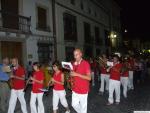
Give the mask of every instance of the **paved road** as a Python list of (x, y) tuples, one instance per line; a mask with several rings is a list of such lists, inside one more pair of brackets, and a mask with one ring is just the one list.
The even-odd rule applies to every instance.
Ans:
[[(136, 87), (134, 91), (129, 91), (128, 94), (128, 98), (126, 99), (123, 98), (123, 96), (121, 96), (121, 101), (120, 105), (116, 105), (108, 106), (106, 105), (108, 96), (108, 94), (104, 94), (103, 96), (98, 95), (98, 87), (97, 87), (99, 84), (95, 87), (91, 87), (91, 91), (89, 95), (88, 102), (88, 113), (133, 113), (134, 110), (149, 110), (150, 112), (150, 80), (148, 79), (144, 82), (146, 83), (142, 83), (135, 86)], [(44, 100), (45, 112), (46, 113), (52, 113), (52, 90), (50, 90), (49, 94), (46, 96), (45, 94), (43, 99)], [(30, 113), (30, 108), (29, 104), (30, 98), (30, 87), (26, 93), (25, 98), (26, 96), (27, 105), (29, 113)], [(67, 94), (67, 99), (70, 106), (71, 104), (71, 93), (68, 89)], [(17, 106), (15, 112), (16, 113), (22, 113), (20, 110), (20, 105), (18, 101)], [(59, 113), (64, 113), (64, 108), (60, 105)], [(71, 109), (71, 113), (76, 113), (72, 108)], [(1, 111), (0, 113), (2, 113)]]

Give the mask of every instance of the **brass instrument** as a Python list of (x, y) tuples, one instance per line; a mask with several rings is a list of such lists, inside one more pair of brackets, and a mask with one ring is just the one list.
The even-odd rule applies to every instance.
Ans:
[(107, 59), (104, 59), (100, 57), (99, 56), (98, 60), (96, 60), (100, 65), (100, 67), (108, 68), (107, 63)]
[(73, 77), (70, 76), (70, 72), (66, 72), (68, 71), (64, 72), (65, 78), (65, 84), (67, 88), (71, 90), (72, 89), (74, 85), (74, 81)]

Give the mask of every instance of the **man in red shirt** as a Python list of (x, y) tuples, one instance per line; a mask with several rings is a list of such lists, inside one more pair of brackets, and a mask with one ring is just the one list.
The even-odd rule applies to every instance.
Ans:
[(133, 76), (134, 70), (133, 72), (134, 68), (134, 59), (131, 57), (130, 57), (128, 62), (129, 64), (129, 77), (128, 88), (132, 90), (134, 90), (133, 80)]
[(10, 76), (12, 80), (12, 86), (10, 99), (9, 104), (8, 113), (14, 113), (15, 108), (17, 101), (17, 97), (18, 99), (19, 100), (21, 105), (21, 109), (23, 113), (27, 113), (26, 102), (24, 96), (24, 90), (23, 92), (25, 85), (25, 72), (24, 68), (23, 68), (18, 64), (18, 60), (17, 58), (13, 58), (12, 61), (13, 68), (12, 71), (12, 75)]
[(73, 71), (69, 74), (73, 77), (74, 81), (72, 89), (72, 105), (74, 109), (75, 109), (77, 113), (87, 113), (87, 100), (89, 89), (89, 83), (91, 79), (91, 75), (90, 64), (86, 61), (82, 59), (82, 51), (80, 49), (76, 49), (74, 50), (74, 54), (75, 62), (73, 64)]
[(127, 60), (125, 58), (122, 64), (121, 75), (121, 81), (120, 79), (121, 83), (121, 84), (123, 88), (123, 94), (124, 98), (127, 98), (127, 92), (128, 84), (129, 80), (128, 82), (129, 74), (129, 64)]
[(110, 74), (109, 87), (109, 93), (108, 104), (106, 105), (110, 105), (114, 103), (113, 94), (115, 90), (116, 101), (116, 104), (119, 104), (120, 100), (120, 77), (121, 73), (120, 70), (121, 72), (121, 67), (122, 67), (119, 61), (119, 58), (116, 54), (113, 59), (113, 65), (110, 70)]
[(107, 68), (107, 64), (108, 58), (107, 60), (106, 55), (102, 55), (103, 64), (102, 62), (100, 66), (101, 74), (101, 85), (99, 90), (99, 94), (102, 95), (103, 95), (104, 91), (104, 86), (106, 81), (106, 89), (108, 92), (109, 88), (109, 80), (110, 76), (108, 71), (107, 70), (108, 66)]

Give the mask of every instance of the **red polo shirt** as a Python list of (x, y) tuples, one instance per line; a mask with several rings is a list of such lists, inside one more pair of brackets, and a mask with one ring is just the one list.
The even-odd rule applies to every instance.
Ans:
[[(59, 72), (57, 75), (56, 72), (53, 76), (53, 79), (59, 82), (63, 81), (62, 80), (62, 72)], [(64, 90), (64, 86), (60, 84), (56, 83), (54, 83), (54, 90)]]
[(101, 67), (101, 74), (107, 74), (108, 73), (106, 68), (105, 67)]
[(110, 73), (110, 79), (115, 80), (116, 80), (120, 81), (120, 77), (121, 73), (120, 72), (122, 65), (119, 63), (115, 65), (111, 68)]
[(126, 71), (122, 73), (121, 76), (124, 77), (128, 77), (129, 75), (129, 71)]
[[(45, 84), (41, 84), (34, 81), (32, 87), (32, 92), (35, 93), (41, 93), (43, 92), (38, 89), (43, 89), (44, 85)], [(38, 72), (34, 72), (33, 77), (35, 79), (39, 81), (43, 80), (44, 82), (44, 73), (41, 71), (36, 71)]]
[[(87, 94), (89, 91), (89, 81), (87, 80), (85, 80), (79, 77), (76, 76), (72, 79), (74, 79), (73, 88), (72, 89), (75, 93), (82, 94)], [(91, 73), (90, 66), (90, 65), (87, 61), (83, 60), (79, 63), (81, 64), (75, 65), (75, 62), (73, 65), (73, 70), (76, 72), (85, 76), (87, 76), (87, 74)]]
[(132, 59), (128, 61), (129, 64), (131, 68), (130, 71), (133, 71), (134, 69), (134, 60)]
[[(18, 90), (23, 89), (24, 89), (25, 85), (25, 80), (22, 80), (14, 78), (12, 81), (12, 89)], [(19, 66), (18, 68), (13, 70), (13, 72), (14, 76), (19, 77), (25, 77), (25, 71), (23, 67)]]

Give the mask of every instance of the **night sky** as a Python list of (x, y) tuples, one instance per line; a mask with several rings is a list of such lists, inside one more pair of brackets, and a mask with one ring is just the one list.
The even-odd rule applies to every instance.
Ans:
[(141, 0), (137, 1), (139, 0), (117, 0), (117, 1), (121, 7), (122, 8), (121, 12), (122, 26), (123, 30), (126, 29), (127, 29), (128, 33), (127, 31), (126, 38), (137, 38), (144, 39), (142, 38), (149, 39), (150, 41), (150, 33), (149, 35), (150, 31), (150, 4), (148, 2), (150, 1)]

